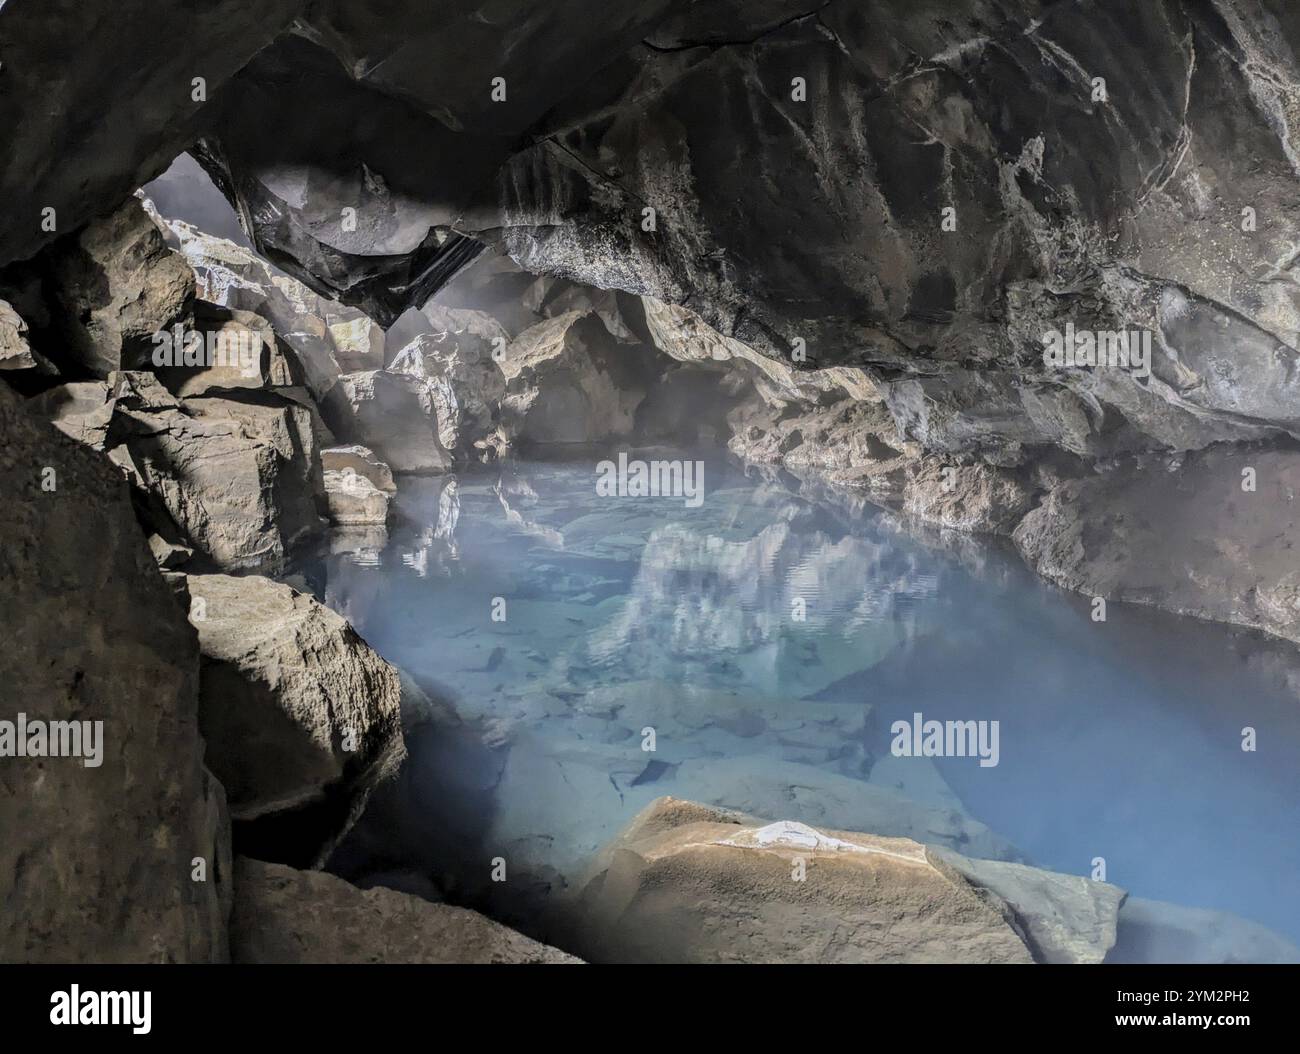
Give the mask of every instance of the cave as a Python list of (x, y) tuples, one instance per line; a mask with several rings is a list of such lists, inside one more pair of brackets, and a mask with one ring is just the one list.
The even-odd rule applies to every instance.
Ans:
[[(1286, 0), (828, 0), (583, 0), (551, 5), (514, 0), (84, 0), (0, 2), (0, 473), (6, 497), (0, 528), (0, 963), (735, 963), (1225, 965), (1300, 963), (1300, 153), (1300, 8)], [(67, 729), (31, 751), (14, 728)]]

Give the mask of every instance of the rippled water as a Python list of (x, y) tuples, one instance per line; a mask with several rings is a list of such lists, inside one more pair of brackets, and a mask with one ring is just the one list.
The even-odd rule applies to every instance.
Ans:
[[(913, 538), (888, 515), (835, 495), (744, 472), (711, 455), (700, 508), (674, 498), (598, 498), (594, 458), (480, 471), (452, 480), (404, 480), (399, 505), (409, 521), (389, 538), (340, 538), (326, 564), (324, 595), (380, 652), (454, 707), (475, 750), (449, 749), (446, 735), (411, 733), (403, 818), (374, 820), (352, 851), (403, 866), (392, 841), (439, 843), (430, 854), (445, 871), (449, 853), (472, 871), (487, 854), (503, 853), (545, 895), (573, 880), (585, 857), (661, 793), (842, 829), (913, 836), (978, 856), (1019, 859), (1059, 871), (1089, 875), (1102, 857), (1108, 879), (1137, 896), (1229, 911), (1300, 939), (1300, 702), (1281, 686), (1295, 649), (1235, 631), (1112, 604), (1105, 623), (1093, 622), (1087, 602), (1043, 585), (998, 546), (960, 537)], [(925, 719), (999, 722), (999, 763), (985, 768), (974, 758), (894, 758), (890, 725), (919, 711)], [(1240, 749), (1245, 726), (1256, 729), (1257, 751)]]

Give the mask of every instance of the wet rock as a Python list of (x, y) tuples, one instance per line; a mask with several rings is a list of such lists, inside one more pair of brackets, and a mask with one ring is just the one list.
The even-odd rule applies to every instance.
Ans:
[(340, 526), (385, 526), (388, 517), (389, 495), (375, 486), (367, 477), (350, 470), (324, 472), (324, 483), (328, 517), (333, 524)]
[[(6, 758), (0, 790), (0, 897), (7, 907), (0, 919), (0, 959), (9, 962), (213, 962), (226, 958), (230, 886), (229, 831), (222, 790), (206, 771), (198, 723), (198, 652), (194, 635), (158, 571), (133, 514), (127, 486), (103, 456), (69, 440), (28, 412), (5, 384), (0, 383), (0, 429), (6, 438), (0, 473), (8, 507), (0, 522), (1, 625), (7, 645), (0, 660), (5, 701), (0, 718), (14, 722), (22, 711), (30, 721), (102, 722), (97, 764), (87, 768), (83, 757)], [(205, 880), (195, 881), (197, 860), (202, 860)]]
[(927, 458), (909, 468), (903, 485), (902, 510), (932, 525), (964, 531), (1009, 534), (1033, 504), (1037, 496), (1037, 488), (1025, 479), (1023, 474), (977, 462), (969, 464), (945, 463), (939, 458)]
[(991, 891), (1007, 903), (1013, 913), (1015, 924), (1038, 963), (1098, 964), (1104, 961), (1116, 941), (1118, 919), (1127, 894), (1115, 886), (1080, 876), (1056, 873), (1013, 863), (966, 858), (942, 849), (931, 849), (930, 856), (943, 861), (977, 887)]
[(601, 855), (574, 901), (574, 945), (590, 960), (609, 962), (931, 962), (1032, 963), (1031, 953), (1012, 924), (1007, 904), (978, 888), (914, 841), (817, 829), (798, 823), (753, 821), (734, 813), (663, 797), (642, 812)]
[(436, 964), (467, 963), (577, 963), (581, 960), (528, 938), (468, 909), (433, 902), (385, 888), (362, 890), (334, 876), (240, 857), (235, 866), (235, 903), (231, 926), (231, 956), (236, 963), (413, 963)]
[(1290, 448), (1243, 448), (1219, 446), (1180, 458), (1151, 459), (1117, 465), (1110, 471), (1060, 483), (1016, 528), (1013, 537), (1028, 563), (1052, 582), (1087, 595), (1150, 605), (1181, 614), (1257, 628), (1300, 642), (1300, 579), (1292, 555), (1292, 540), (1299, 535), (1300, 456)]
[(171, 251), (137, 199), (130, 197), (111, 214), (91, 222), (84, 229), (53, 244), (42, 256), (42, 266), (48, 275), (43, 292), (49, 303), (60, 354), (66, 356), (69, 366), (103, 379), (112, 371), (136, 369), (146, 364), (153, 348), (152, 336), (188, 314), (195, 291), (194, 278), (183, 257)]
[(270, 858), (317, 867), (359, 814), (372, 787), (395, 770), (404, 755), (400, 723), (401, 684), (397, 672), (372, 651), (347, 622), (311, 597), (282, 584), (254, 576), (189, 575), (190, 619), (198, 633), (202, 663), (199, 716), (208, 749), (208, 763), (226, 787), (237, 845), (256, 847)]

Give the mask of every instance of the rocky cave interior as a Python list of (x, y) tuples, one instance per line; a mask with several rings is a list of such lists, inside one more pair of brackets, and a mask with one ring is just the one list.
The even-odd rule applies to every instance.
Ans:
[[(0, 960), (62, 962), (1300, 962), (1300, 351), (1300, 9), (1290, 0), (609, 0), (540, 5), (519, 0), (80, 0), (0, 2), (0, 471), (7, 499), (0, 520), (0, 720), (103, 722), (102, 765), (0, 745)], [(898, 755), (894, 719), (921, 713), (1002, 728), (1000, 760)], [(600, 492), (597, 465), (622, 456), (702, 464), (702, 502)], [(1144, 333), (1149, 369), (1049, 363), (1048, 333)]]

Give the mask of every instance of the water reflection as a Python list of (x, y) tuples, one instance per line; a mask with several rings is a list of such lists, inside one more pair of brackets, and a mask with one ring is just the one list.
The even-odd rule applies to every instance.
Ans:
[[(450, 843), (507, 852), (544, 892), (560, 887), (644, 804), (665, 793), (786, 819), (945, 844), (969, 855), (1027, 860), (1057, 870), (1088, 875), (1104, 860), (1108, 878), (1137, 896), (1238, 913), (1295, 938), (1300, 929), (1300, 710), (1281, 682), (1295, 670), (1294, 649), (1227, 630), (1112, 605), (1106, 624), (1092, 623), (1086, 604), (1041, 584), (1002, 550), (965, 538), (918, 541), (899, 531), (889, 515), (814, 496), (794, 482), (746, 477), (716, 458), (709, 460), (707, 500), (695, 510), (674, 499), (597, 498), (593, 462), (512, 466), (451, 479), (406, 480), (398, 500), (405, 521), (382, 546), (339, 547), (327, 557), (325, 597), (379, 650), (452, 706), (465, 724), (455, 761), (444, 738), (414, 736), (405, 790), (409, 842), (438, 842), (444, 872)], [(936, 720), (999, 721), (1000, 764), (983, 769), (971, 758), (892, 758), (888, 726), (919, 711)], [(1256, 728), (1259, 751), (1241, 751), (1241, 729)]]

